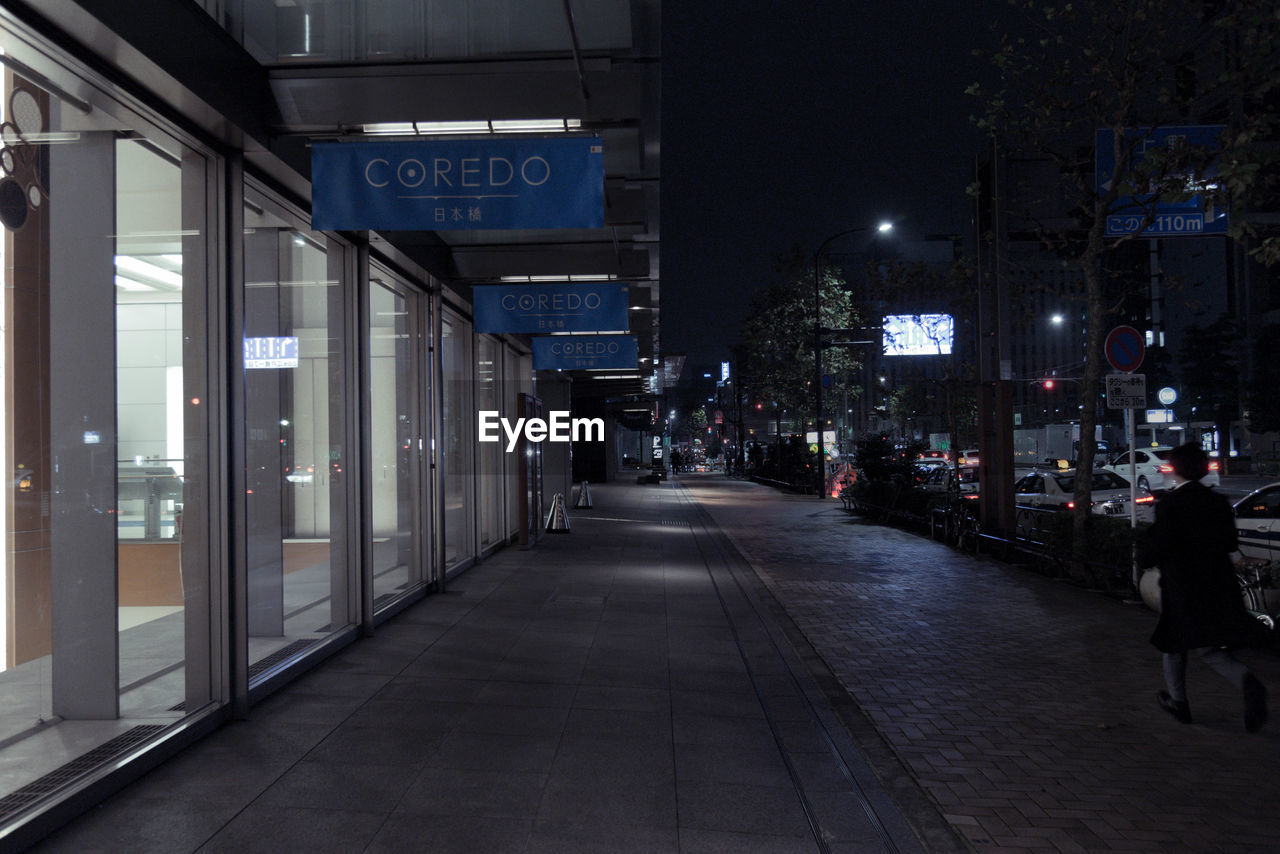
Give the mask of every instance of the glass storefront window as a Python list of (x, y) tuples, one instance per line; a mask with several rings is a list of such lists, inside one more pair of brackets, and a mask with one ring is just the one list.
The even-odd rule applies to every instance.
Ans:
[(474, 454), (477, 447), (471, 389), (472, 368), (471, 325), (446, 310), (442, 322), (443, 411), (440, 428), (443, 497), (444, 505), (444, 562), (446, 567), (454, 566), (475, 555), (472, 513), (475, 469)]
[[(479, 468), (479, 528), (481, 549), (488, 547), (503, 540), (503, 518), (505, 441), (477, 444)], [(509, 414), (502, 405), (502, 346), (488, 335), (477, 338), (476, 411), (501, 411), (504, 416)]]
[(244, 403), (246, 422), (246, 558), (250, 679), (251, 683), (353, 622), (350, 542), (351, 450), (348, 446), (347, 293), (345, 245), (304, 229), (297, 216), (255, 187), (245, 188)]
[(0, 97), (5, 146), (0, 152), (0, 261), (6, 293), (0, 304), (0, 374), (4, 382), (0, 445), (9, 479), (0, 492), (0, 513), (5, 535), (0, 572), (0, 797), (25, 790), (57, 791), (44, 780), (75, 781), (63, 766), (94, 749), (109, 757), (122, 738), (136, 745), (222, 696), (213, 679), (212, 582), (209, 555), (209, 268), (215, 236), (209, 233), (209, 194), (217, 176), (213, 159), (94, 89), (91, 103), (66, 94), (86, 87), (16, 35), (0, 30), (0, 50), (20, 67), (38, 68), (31, 80), (5, 68)]
[[(532, 357), (526, 354), (523, 355), (509, 349), (504, 360), (504, 380), (503, 407), (508, 418), (518, 418), (518, 398), (521, 393), (532, 395), (534, 390), (533, 384)], [(505, 459), (507, 482), (507, 527), (509, 536), (514, 537), (519, 534), (519, 515), (522, 496), (518, 487), (522, 460), (515, 454), (507, 454)]]
[(371, 544), (374, 602), (375, 610), (398, 598), (423, 580), (423, 554), (427, 554), (424, 503), (423, 404), (429, 397), (425, 371), (423, 329), (426, 320), (424, 295), (398, 281), (388, 272), (375, 266), (370, 273), (369, 302), (369, 377), (371, 410), (369, 414)]

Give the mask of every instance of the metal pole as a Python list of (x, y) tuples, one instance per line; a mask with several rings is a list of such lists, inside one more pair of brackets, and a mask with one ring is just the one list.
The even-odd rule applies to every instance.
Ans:
[[(835, 233), (824, 240), (815, 253), (813, 267), (815, 316), (814, 320), (815, 390), (815, 427), (818, 451), (817, 482), (817, 492), (819, 499), (825, 498), (825, 449), (823, 441), (822, 358), (821, 322), (820, 311), (821, 304), (820, 287), (820, 260), (823, 252), (830, 243), (840, 237), (868, 231), (870, 227), (865, 226)], [(878, 229), (884, 231), (893, 226), (882, 224)]]
[(819, 268), (821, 252), (833, 237), (828, 239), (820, 247), (814, 258), (814, 304), (815, 308), (814, 335), (815, 373), (814, 377), (816, 401), (816, 412), (815, 425), (818, 454), (817, 477), (817, 494), (820, 500), (825, 498), (825, 459), (822, 438), (822, 412), (823, 408), (822, 391), (822, 353), (820, 303), (820, 272)]
[[(1137, 525), (1136, 516), (1136, 456), (1135, 451), (1136, 427), (1136, 410), (1127, 407), (1124, 411), (1126, 421), (1129, 459), (1130, 502), (1131, 530), (1136, 530)], [(1137, 551), (1137, 542), (1135, 537), (1131, 549), (1131, 577), (1134, 588), (1138, 593), (1138, 598), (1141, 599), (1140, 588), (1141, 573), (1138, 566)]]

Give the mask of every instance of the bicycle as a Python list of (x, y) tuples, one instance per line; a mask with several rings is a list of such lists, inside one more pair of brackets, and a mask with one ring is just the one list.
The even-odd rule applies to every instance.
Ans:
[(1268, 630), (1275, 630), (1280, 616), (1280, 611), (1269, 606), (1267, 600), (1266, 591), (1272, 588), (1276, 580), (1277, 562), (1245, 557), (1236, 567), (1236, 575), (1240, 584), (1246, 607)]

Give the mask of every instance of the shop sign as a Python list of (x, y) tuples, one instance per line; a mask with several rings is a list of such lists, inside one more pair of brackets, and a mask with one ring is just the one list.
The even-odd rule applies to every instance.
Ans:
[(538, 337), (532, 339), (534, 370), (636, 369), (638, 365), (638, 341), (633, 335), (587, 335), (583, 336), (558, 336)]
[(577, 283), (559, 283), (524, 285), (487, 285), (473, 287), (473, 297), (475, 332), (485, 334), (572, 332), (615, 332), (629, 329), (628, 312), (629, 285), (616, 282)]
[(312, 229), (319, 231), (346, 230), (440, 230), (598, 228), (604, 225), (604, 174), (602, 144), (599, 137), (521, 138), (517, 139), (425, 140), (315, 143), (312, 147)]

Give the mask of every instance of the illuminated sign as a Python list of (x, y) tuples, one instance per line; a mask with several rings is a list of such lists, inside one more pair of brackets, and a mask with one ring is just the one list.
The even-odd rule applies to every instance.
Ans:
[(472, 293), (475, 332), (487, 334), (567, 332), (620, 332), (628, 329), (629, 285), (616, 282), (583, 283), (565, 283), (493, 285), (475, 286)]
[(312, 229), (318, 230), (433, 230), (598, 228), (604, 226), (604, 181), (603, 146), (599, 137), (520, 138), (516, 139), (422, 140), (318, 143), (312, 146)]
[(636, 369), (638, 364), (638, 343), (636, 337), (620, 335), (597, 335), (593, 336), (559, 336), (539, 337), (532, 339), (534, 370)]
[(929, 314), (925, 315), (900, 315), (884, 317), (882, 322), (883, 336), (883, 355), (888, 356), (948, 355), (952, 352), (954, 325), (952, 316), (944, 314)]
[(296, 368), (298, 364), (298, 337), (257, 337), (244, 339), (244, 365), (246, 369), (267, 369)]

